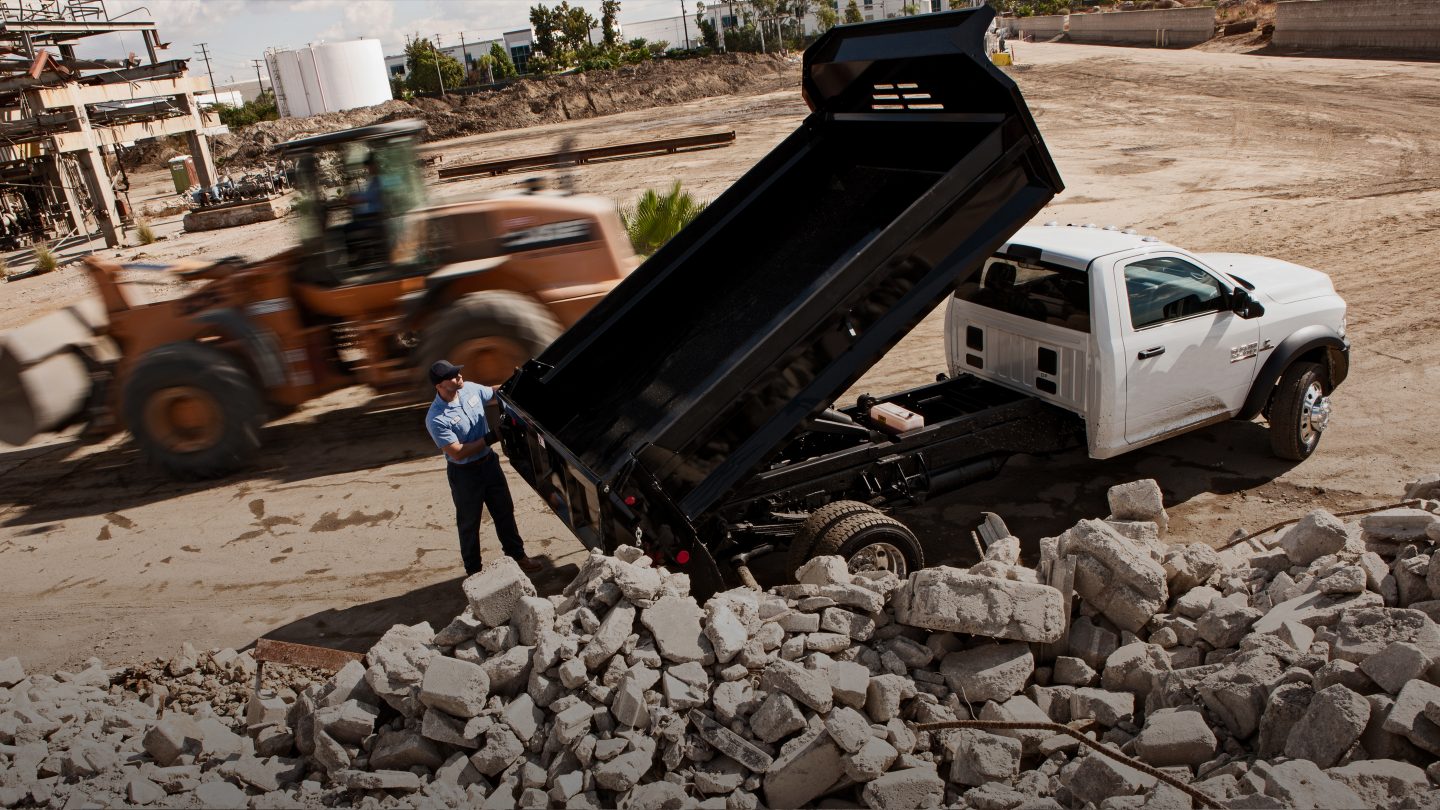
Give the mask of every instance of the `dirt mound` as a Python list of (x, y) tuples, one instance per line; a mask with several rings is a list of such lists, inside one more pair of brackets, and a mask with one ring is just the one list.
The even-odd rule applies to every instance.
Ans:
[(796, 85), (799, 60), (771, 55), (733, 54), (681, 61), (662, 60), (612, 70), (565, 75), (543, 80), (522, 80), (500, 90), (466, 95), (387, 102), (380, 105), (317, 116), (258, 123), (240, 132), (212, 139), (212, 149), (221, 163), (244, 164), (263, 160), (272, 145), (299, 137), (405, 118), (419, 118), (427, 123), (426, 140), (436, 140), (606, 115), (625, 111), (679, 104), (707, 97), (746, 93), (765, 93)]

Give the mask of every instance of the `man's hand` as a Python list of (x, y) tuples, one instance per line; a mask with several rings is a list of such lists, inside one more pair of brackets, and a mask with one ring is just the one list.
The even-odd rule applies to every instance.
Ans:
[(483, 453), (488, 446), (484, 438), (464, 443), (454, 442), (444, 448), (443, 452), (453, 461), (460, 462)]

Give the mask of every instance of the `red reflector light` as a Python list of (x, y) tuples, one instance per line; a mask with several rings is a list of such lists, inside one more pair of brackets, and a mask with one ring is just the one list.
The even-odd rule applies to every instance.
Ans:
[(623, 498), (623, 503), (628, 507), (633, 507), (637, 503), (637, 499), (634, 495), (630, 495)]
[(676, 562), (683, 565), (689, 562), (690, 558), (689, 552), (685, 550), (681, 550), (676, 553), (675, 558)]

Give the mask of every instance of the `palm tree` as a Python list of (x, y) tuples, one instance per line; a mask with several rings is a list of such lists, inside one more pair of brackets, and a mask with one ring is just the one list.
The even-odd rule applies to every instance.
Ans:
[(621, 218), (635, 251), (639, 254), (648, 256), (657, 250), (691, 221), (704, 209), (707, 203), (695, 201), (689, 193), (682, 190), (680, 181), (676, 180), (667, 193), (659, 194), (653, 189), (645, 191), (633, 208), (621, 211)]

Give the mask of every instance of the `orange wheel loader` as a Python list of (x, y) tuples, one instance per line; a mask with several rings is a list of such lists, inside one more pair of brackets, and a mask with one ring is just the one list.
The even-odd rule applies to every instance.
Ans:
[(128, 430), (146, 459), (177, 478), (220, 476), (241, 467), (260, 445), (262, 425), (314, 398), (352, 385), (367, 385), (382, 395), (407, 391), (428, 398), (423, 369), (441, 356), (466, 367), (467, 378), (497, 385), (584, 314), (639, 263), (609, 200), (544, 192), (503, 194), (471, 201), (427, 206), (413, 144), (422, 124), (405, 120), (306, 138), (275, 147), (292, 165), (303, 238), (298, 246), (258, 262), (232, 259), (160, 267), (129, 264), (128, 269), (164, 270), (196, 283), (180, 298), (144, 304), (133, 301), (118, 273), (127, 267), (94, 258), (84, 261), (104, 306), (88, 301), (0, 336), (0, 441), (20, 445), (38, 434), (85, 418), (98, 433)]

